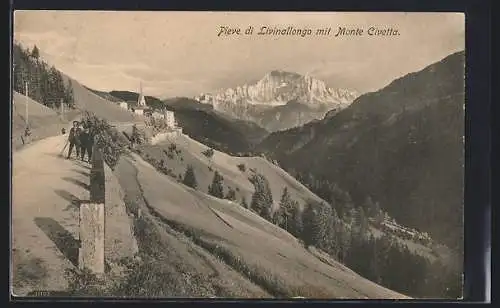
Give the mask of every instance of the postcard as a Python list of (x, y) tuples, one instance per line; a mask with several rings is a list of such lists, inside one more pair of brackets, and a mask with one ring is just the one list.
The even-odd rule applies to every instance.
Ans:
[(462, 299), (463, 280), (463, 235), (465, 72), (465, 17), (463, 13), (285, 12), (57, 11), (15, 11), (12, 53), (12, 140), (11, 295), (17, 297), (114, 297), (134, 299), (184, 298), (281, 299)]

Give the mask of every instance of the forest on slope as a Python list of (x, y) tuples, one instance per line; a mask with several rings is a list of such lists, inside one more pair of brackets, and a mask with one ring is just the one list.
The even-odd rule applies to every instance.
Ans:
[[(34, 46), (32, 50), (25, 48), (19, 44), (14, 43), (12, 52), (13, 58), (13, 90), (25, 95), (38, 102), (50, 108), (56, 109), (61, 107), (61, 103), (68, 107), (74, 107), (73, 89), (70, 81), (65, 84), (63, 76), (54, 66), (50, 66), (40, 58), (40, 52), (37, 46)], [(28, 88), (28, 93), (26, 93), (26, 84)]]
[(463, 226), (464, 106), (464, 52), (458, 52), (417, 72), (401, 77), (379, 91), (362, 95), (347, 108), (339, 113), (302, 127), (272, 134), (260, 144), (259, 149), (275, 159), (288, 171), (320, 196), (328, 199), (330, 192), (328, 187), (334, 184), (349, 192), (355, 204), (361, 204), (369, 196), (401, 224), (430, 233), (435, 240), (447, 245), (461, 255), (463, 248)]

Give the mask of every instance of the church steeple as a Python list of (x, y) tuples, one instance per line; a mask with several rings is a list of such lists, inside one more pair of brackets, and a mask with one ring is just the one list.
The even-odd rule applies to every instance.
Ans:
[(146, 107), (146, 103), (145, 98), (143, 94), (142, 85), (142, 80), (140, 83), (139, 95), (137, 105), (142, 107)]

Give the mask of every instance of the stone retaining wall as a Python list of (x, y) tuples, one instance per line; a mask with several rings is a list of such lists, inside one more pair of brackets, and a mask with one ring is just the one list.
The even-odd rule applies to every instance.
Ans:
[(131, 217), (128, 216), (124, 202), (124, 195), (118, 182), (114, 176), (111, 169), (104, 162), (101, 151), (94, 147), (92, 161), (92, 167), (90, 173), (90, 201), (81, 204), (80, 211), (80, 240), (79, 267), (88, 269), (95, 273), (104, 273), (105, 263), (109, 264), (110, 266), (120, 259), (127, 257), (133, 257), (138, 251), (138, 247), (133, 232)]

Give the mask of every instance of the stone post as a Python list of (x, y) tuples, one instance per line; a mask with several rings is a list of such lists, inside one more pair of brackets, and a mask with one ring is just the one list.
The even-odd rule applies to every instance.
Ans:
[(104, 273), (104, 220), (105, 216), (104, 209), (104, 204), (90, 203), (80, 204), (80, 245), (81, 243), (79, 254), (79, 268), (86, 268), (94, 273)]
[(105, 188), (104, 165), (101, 151), (96, 147), (93, 148), (92, 167), (90, 174), (90, 202), (81, 203), (80, 208), (80, 240), (79, 263), (79, 268), (86, 268), (95, 273), (104, 273), (105, 269), (105, 257), (104, 253), (105, 231)]
[(104, 163), (101, 150), (96, 146), (94, 146), (92, 156), (92, 166), (90, 174), (90, 200), (95, 203), (100, 203), (104, 204), (105, 198), (105, 182)]

